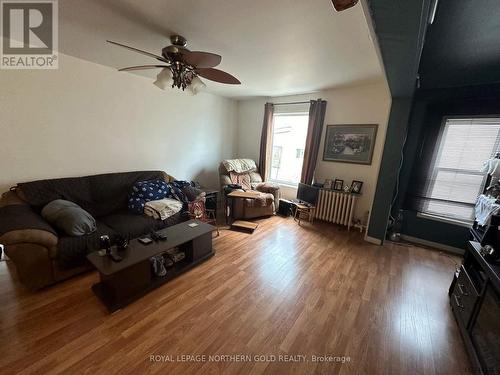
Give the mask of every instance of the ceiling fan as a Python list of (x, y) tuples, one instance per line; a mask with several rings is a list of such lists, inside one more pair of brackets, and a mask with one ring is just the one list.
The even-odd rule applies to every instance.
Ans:
[(191, 51), (186, 48), (187, 40), (183, 37), (179, 35), (172, 35), (170, 38), (172, 45), (163, 48), (160, 55), (155, 54), (109, 40), (107, 42), (156, 59), (160, 62), (153, 65), (149, 65), (133, 66), (119, 69), (119, 71), (129, 71), (149, 69), (162, 69), (158, 75), (154, 84), (158, 87), (164, 90), (169, 86), (178, 88), (184, 90), (187, 88), (191, 93), (195, 94), (206, 86), (199, 77), (226, 84), (242, 84), (239, 80), (230, 74), (215, 68), (214, 67), (220, 64), (222, 57), (216, 54), (198, 51)]
[(335, 10), (338, 12), (348, 9), (352, 7), (358, 3), (358, 0), (332, 0), (333, 5)]

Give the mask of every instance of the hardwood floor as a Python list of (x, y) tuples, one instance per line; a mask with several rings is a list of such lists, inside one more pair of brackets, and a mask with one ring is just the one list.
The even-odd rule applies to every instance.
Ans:
[(15, 280), (15, 271), (9, 262), (0, 262), (0, 373), (132, 374), (149, 373), (189, 374), (194, 373), (264, 374), (353, 373), (380, 374), (466, 374), (470, 366), (448, 303), (447, 291), (454, 269), (453, 259), (431, 250), (395, 245), (377, 246), (366, 243), (358, 232), (348, 232), (335, 226), (321, 223), (298, 225), (291, 219), (274, 217), (261, 222), (253, 235), (224, 230), (214, 242), (216, 255), (205, 263), (110, 316), (89, 288), (98, 278), (96, 273), (88, 273), (33, 294), (26, 291)]

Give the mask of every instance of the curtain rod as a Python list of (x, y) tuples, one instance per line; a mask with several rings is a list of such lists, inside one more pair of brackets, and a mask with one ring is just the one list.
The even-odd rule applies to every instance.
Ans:
[(285, 105), (303, 104), (308, 104), (311, 102), (309, 101), (303, 101), (299, 102), (288, 102), (276, 103), (272, 103), (274, 106)]

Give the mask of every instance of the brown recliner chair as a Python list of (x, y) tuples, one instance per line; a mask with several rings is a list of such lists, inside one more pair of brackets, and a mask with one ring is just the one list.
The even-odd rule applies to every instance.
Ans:
[[(262, 205), (252, 199), (234, 199), (233, 204), (233, 217), (236, 219), (250, 219), (260, 217), (273, 215), (277, 209), (279, 204), (280, 192), (279, 186), (275, 184), (264, 183), (262, 177), (258, 171), (257, 167), (256, 167), (244, 172), (249, 173), (250, 179), (251, 189), (262, 193), (267, 196), (265, 205)], [(225, 197), (224, 191), (227, 186), (233, 183), (230, 178), (230, 174), (222, 161), (219, 166), (220, 184), (223, 197)]]

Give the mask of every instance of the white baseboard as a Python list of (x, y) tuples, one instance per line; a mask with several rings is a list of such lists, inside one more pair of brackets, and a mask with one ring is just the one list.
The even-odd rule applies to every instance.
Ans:
[(379, 239), (365, 235), (364, 240), (370, 243), (377, 245), (382, 245), (382, 241)]
[(464, 254), (465, 250), (451, 246), (435, 242), (422, 239), (410, 236), (404, 235), (402, 233), (401, 238), (402, 239), (409, 242), (426, 246), (434, 248), (452, 253), (462, 255)]

